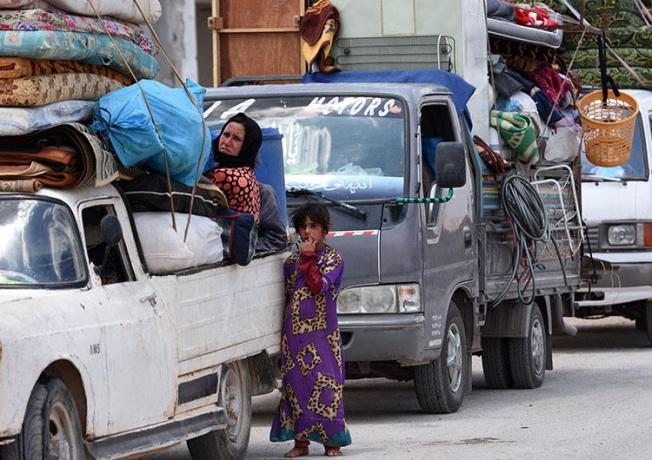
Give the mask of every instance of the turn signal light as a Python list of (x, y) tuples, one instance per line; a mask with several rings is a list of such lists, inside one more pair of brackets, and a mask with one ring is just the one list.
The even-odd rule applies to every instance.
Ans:
[(645, 223), (644, 226), (644, 246), (648, 247), (652, 247), (652, 223)]

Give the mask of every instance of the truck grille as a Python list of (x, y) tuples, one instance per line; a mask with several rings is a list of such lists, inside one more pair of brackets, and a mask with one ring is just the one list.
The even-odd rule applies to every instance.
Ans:
[[(599, 248), (599, 226), (588, 226), (587, 229), (587, 235), (589, 244), (592, 251), (597, 251)], [(588, 246), (586, 249), (588, 250)]]

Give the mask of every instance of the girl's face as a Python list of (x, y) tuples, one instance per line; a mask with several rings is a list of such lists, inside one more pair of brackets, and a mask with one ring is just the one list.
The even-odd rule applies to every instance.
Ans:
[(304, 224), (298, 229), (301, 240), (305, 242), (311, 240), (317, 243), (321, 242), (325, 239), (326, 233), (323, 227), (320, 223), (314, 222), (309, 218), (311, 217), (306, 217)]

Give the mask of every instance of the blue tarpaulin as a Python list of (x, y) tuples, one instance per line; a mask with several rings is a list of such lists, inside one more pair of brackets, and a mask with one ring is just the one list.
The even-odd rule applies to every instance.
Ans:
[(461, 114), (465, 111), (467, 102), (475, 91), (475, 87), (470, 84), (456, 74), (436, 69), (423, 69), (419, 70), (406, 70), (359, 72), (346, 71), (327, 74), (323, 73), (306, 73), (303, 78), (303, 83), (420, 83), (441, 85), (447, 88), (451, 93), (457, 112)]

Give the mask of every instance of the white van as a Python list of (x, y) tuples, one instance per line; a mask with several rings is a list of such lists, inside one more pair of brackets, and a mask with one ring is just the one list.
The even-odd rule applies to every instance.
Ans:
[(622, 166), (606, 168), (593, 165), (584, 159), (582, 171), (582, 201), (583, 215), (587, 228), (588, 244), (585, 248), (585, 255), (592, 251), (593, 261), (588, 264), (589, 274), (596, 282), (578, 293), (575, 308), (577, 317), (588, 317), (616, 315), (635, 320), (638, 328), (646, 331), (652, 344), (652, 179), (650, 173), (652, 146), (651, 122), (652, 116), (652, 92), (640, 90), (625, 91), (638, 101), (640, 110), (636, 126), (630, 159)]

